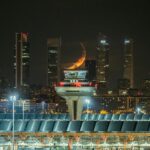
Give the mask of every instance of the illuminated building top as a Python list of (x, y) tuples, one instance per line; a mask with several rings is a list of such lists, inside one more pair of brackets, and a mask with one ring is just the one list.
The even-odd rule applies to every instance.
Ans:
[(82, 95), (86, 96), (93, 95), (95, 94), (95, 83), (87, 81), (86, 77), (87, 75), (87, 70), (64, 70), (64, 80), (60, 82), (57, 83), (55, 87), (56, 91), (59, 95), (73, 95), (71, 96), (75, 95), (84, 96)]
[(65, 80), (85, 80), (86, 79), (87, 71), (88, 70), (65, 70), (64, 72)]

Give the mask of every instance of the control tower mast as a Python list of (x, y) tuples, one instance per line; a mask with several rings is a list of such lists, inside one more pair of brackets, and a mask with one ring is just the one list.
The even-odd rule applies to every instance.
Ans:
[(68, 106), (68, 110), (72, 120), (80, 120), (82, 112), (84, 101), (88, 98), (96, 94), (95, 84), (86, 80), (87, 70), (64, 70), (64, 77), (65, 75), (64, 81), (57, 83), (57, 86), (56, 84), (55, 89), (58, 95), (59, 95), (65, 99)]

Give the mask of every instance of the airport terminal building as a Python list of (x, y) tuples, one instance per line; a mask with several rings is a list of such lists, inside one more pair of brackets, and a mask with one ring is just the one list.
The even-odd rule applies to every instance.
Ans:
[(102, 114), (82, 114), (81, 119), (79, 120), (70, 120), (69, 114), (25, 114), (24, 119), (22, 119), (22, 114), (15, 114), (14, 131), (14, 140), (13, 137), (13, 125), (12, 114), (0, 114), (0, 149), (5, 150), (9, 150), (14, 148), (16, 150), (52, 150), (57, 149), (61, 150), (66, 149), (81, 150), (79, 149), (108, 150), (127, 149), (142, 150), (149, 149), (150, 145), (150, 115), (146, 114), (113, 114), (100, 115)]

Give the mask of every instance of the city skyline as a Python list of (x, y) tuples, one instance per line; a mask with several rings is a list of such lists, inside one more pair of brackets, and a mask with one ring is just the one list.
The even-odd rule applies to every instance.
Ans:
[[(70, 60), (66, 62), (66, 60), (62, 57), (64, 57), (63, 54), (61, 54), (61, 64), (63, 68), (64, 66), (67, 67), (68, 65), (69, 64), (70, 64), (77, 60), (82, 55), (81, 52), (82, 51), (80, 47), (79, 48), (73, 59), (70, 56)], [(118, 67), (120, 68), (121, 72), (120, 71), (119, 76), (117, 76), (116, 80), (122, 77), (123, 63), (123, 42), (125, 41), (122, 41), (122, 48), (120, 53), (122, 54), (118, 57), (120, 57), (120, 64), (115, 68), (112, 68), (112, 64), (110, 62), (110, 65), (109, 80), (113, 79), (112, 78), (111, 71), (114, 69), (114, 70)], [(90, 55), (89, 54), (86, 58), (86, 60), (91, 59), (97, 60), (96, 59), (96, 52), (95, 50), (94, 54)], [(147, 75), (145, 75), (145, 78), (142, 78), (142, 79), (139, 84), (141, 84), (144, 79), (148, 78), (149, 78), (149, 71), (147, 71)], [(45, 63), (43, 66), (45, 70), (46, 69), (47, 71), (47, 65), (49, 64)], [(45, 85), (47, 84), (47, 80), (44, 79), (42, 82), (44, 81), (45, 82), (41, 84)], [(114, 61), (111, 55), (109, 55), (109, 59), (112, 61)], [(137, 68), (135, 61), (134, 63), (134, 68)], [(31, 57), (32, 60), (32, 57), (35, 57), (32, 52)], [(112, 52), (112, 49), (109, 50), (112, 55), (113, 50)], [(30, 74), (32, 77), (32, 72), (33, 72), (31, 68), (31, 74)], [(61, 53), (64, 53), (63, 49), (61, 49), (62, 51)], [(45, 53), (45, 58), (49, 57), (48, 56), (47, 57)], [(118, 72), (114, 72), (115, 75)], [(30, 84), (35, 84), (31, 82), (30, 82)], [(32, 43), (31, 40), (33, 39), (30, 39), (31, 44)], [(32, 64), (30, 67), (33, 68)], [(76, 43), (79, 45), (80, 45), (80, 43)], [(77, 47), (79, 46), (75, 45), (73, 45)], [(135, 69), (133, 72), (135, 73)], [(12, 58), (11, 59), (14, 57), (12, 56), (11, 56)], [(86, 49), (88, 49), (87, 46)], [(87, 50), (88, 52), (90, 51), (88, 50)], [(42, 72), (41, 75), (43, 74)], [(9, 76), (8, 78), (10, 79)], [(30, 79), (31, 81), (31, 76)], [(136, 83), (135, 85), (137, 85)], [(45, 45), (46, 47), (46, 44)], [(31, 46), (32, 48), (32, 45)], [(96, 47), (95, 48), (96, 50)], [(40, 60), (39, 61), (40, 63)], [(11, 65), (12, 67), (12, 64)], [(12, 68), (11, 69), (12, 71)], [(114, 89), (114, 86), (113, 87)]]
[(46, 150), (55, 149), (59, 150), (100, 149), (118, 150), (119, 149), (150, 149), (150, 62), (150, 44), (149, 40), (150, 30), (150, 17), (149, 0), (138, 1), (136, 0), (62, 0), (32, 0), (28, 1), (16, 0), (11, 1), (2, 1), (0, 5), (0, 109), (0, 149), (11, 149), (15, 150), (32, 149), (39, 149)]
[[(122, 43), (125, 37), (131, 37), (135, 42), (135, 63), (136, 83), (140, 84), (142, 79), (149, 77), (149, 63), (148, 59), (149, 53), (149, 21), (148, 19), (149, 11), (147, 7), (148, 1), (145, 0), (142, 4), (138, 2), (134, 1), (127, 1), (123, 4), (118, 1), (98, 1), (96, 0), (91, 3), (90, 1), (79, 1), (81, 2), (73, 1), (72, 2), (66, 1), (62, 2), (56, 1), (51, 1), (43, 3), (39, 1), (38, 3), (30, 2), (21, 2), (17, 1), (11, 2), (7, 6), (7, 2), (3, 2), (0, 15), (2, 19), (1, 28), (0, 27), (1, 33), (0, 38), (3, 42), (0, 46), (0, 57), (1, 55), (0, 64), (1, 68), (0, 72), (2, 76), (6, 76), (7, 78), (11, 78), (12, 69), (11, 63), (14, 46), (14, 33), (17, 31), (28, 31), (31, 35), (31, 53), (32, 57), (31, 64), (31, 69), (32, 73), (31, 78), (32, 83), (44, 84), (44, 80), (46, 76), (46, 70), (44, 66), (46, 65), (46, 42), (48, 37), (57, 36), (61, 36), (63, 45), (62, 50), (62, 59), (64, 63), (73, 62), (80, 56), (80, 47), (79, 42), (84, 42), (87, 50), (88, 57), (94, 57), (95, 52), (96, 48), (96, 41), (98, 33), (101, 32), (106, 35), (109, 39), (111, 47), (110, 50), (111, 56), (110, 60), (111, 76), (113, 81), (117, 81), (117, 78), (121, 77), (121, 65), (118, 65), (118, 61), (122, 59), (122, 50), (123, 48)], [(49, 6), (53, 6), (50, 10)], [(69, 57), (65, 55), (69, 53)], [(16, 13), (19, 11), (21, 13)], [(34, 12), (32, 11), (34, 8)], [(41, 71), (43, 74), (41, 75)]]

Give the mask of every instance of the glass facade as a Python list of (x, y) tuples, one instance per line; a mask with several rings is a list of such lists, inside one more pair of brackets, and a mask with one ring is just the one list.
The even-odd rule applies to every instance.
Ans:
[(52, 85), (54, 82), (58, 82), (60, 79), (60, 54), (61, 42), (60, 38), (49, 38), (48, 41), (47, 46), (48, 44), (48, 85)]
[(29, 83), (30, 64), (30, 51), (29, 46), (30, 48), (29, 43), (29, 33), (25, 32), (19, 32), (21, 33), (16, 33), (16, 37), (15, 52), (15, 58), (14, 56), (15, 60), (14, 62), (15, 76), (15, 87), (18, 88), (22, 87), (23, 86), (27, 86)]
[(109, 61), (109, 45), (107, 41), (106, 36), (100, 34), (98, 38), (97, 54), (96, 57), (97, 55), (96, 62), (96, 78), (97, 82), (107, 82), (108, 75)]
[(123, 70), (124, 68), (123, 73), (123, 78), (128, 79), (130, 82), (130, 88), (133, 88), (133, 79), (134, 81), (133, 76), (133, 40), (131, 39), (125, 39), (124, 42), (124, 64), (123, 68), (124, 66)]
[(109, 73), (108, 75), (109, 67), (109, 44), (105, 35), (99, 34), (97, 44), (97, 48), (96, 53), (97, 51), (96, 58), (96, 74), (97, 90), (97, 94), (103, 94), (107, 92), (108, 82), (108, 77)]

